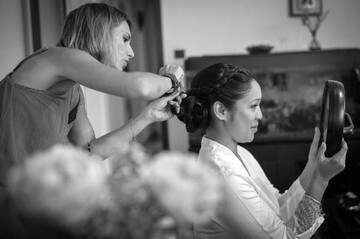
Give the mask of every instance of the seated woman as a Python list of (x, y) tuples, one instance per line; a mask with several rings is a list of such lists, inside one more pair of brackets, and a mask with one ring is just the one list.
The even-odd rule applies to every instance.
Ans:
[(336, 175), (344, 169), (347, 149), (347, 145), (343, 139), (341, 150), (331, 158), (323, 156), (327, 146), (323, 142), (318, 149), (319, 131), (316, 127), (309, 154), (307, 165), (299, 177), (283, 195), (270, 183), (264, 172), (252, 154), (239, 144), (253, 141), (262, 114), (260, 104), (262, 96), (260, 87), (250, 72), (229, 64), (214, 64), (199, 72), (192, 80), (191, 87), (181, 105), (181, 112), (177, 117), (186, 124), (187, 131), (191, 132), (201, 128), (207, 130), (201, 141), (201, 148), (199, 154), (199, 161), (210, 161), (224, 178), (228, 186), (228, 200), (223, 209), (208, 225), (195, 225), (195, 235), (199, 238), (247, 238), (251, 239), (278, 238), (310, 238), (324, 221), (320, 202), (330, 179)]

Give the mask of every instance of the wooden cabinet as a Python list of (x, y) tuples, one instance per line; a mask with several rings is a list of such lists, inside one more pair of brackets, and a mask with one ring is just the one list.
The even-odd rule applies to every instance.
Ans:
[[(350, 182), (360, 175), (360, 154), (359, 150), (360, 140), (360, 49), (336, 49), (312, 52), (289, 52), (269, 54), (189, 57), (185, 62), (185, 67), (188, 87), (195, 73), (212, 64), (221, 62), (234, 64), (252, 71), (263, 89), (263, 107), (264, 121), (253, 143), (243, 145), (251, 151), (263, 167), (265, 172), (276, 187), (284, 191), (301, 172), (307, 160), (307, 156), (314, 130), (319, 118), (323, 84), (327, 80), (336, 80), (344, 83), (346, 94), (347, 111), (352, 116), (356, 129), (354, 135), (348, 138), (349, 148), (347, 159), (347, 170), (332, 181), (338, 188), (329, 186), (328, 195), (345, 190), (352, 190), (360, 194), (359, 184)], [(189, 150), (195, 152), (199, 150), (201, 137), (203, 132), (189, 133)], [(355, 173), (355, 168), (359, 170)]]

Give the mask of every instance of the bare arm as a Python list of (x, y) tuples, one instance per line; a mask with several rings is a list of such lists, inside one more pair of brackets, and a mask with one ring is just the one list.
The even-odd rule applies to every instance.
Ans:
[(54, 84), (63, 79), (70, 79), (87, 87), (106, 93), (122, 97), (131, 98), (135, 98), (151, 100), (159, 97), (171, 89), (172, 85), (171, 80), (167, 77), (160, 76), (156, 74), (145, 72), (136, 72), (128, 73), (102, 64), (86, 52), (76, 49), (56, 47), (57, 48), (50, 48), (45, 52), (26, 61), (21, 70), (26, 77), (26, 81), (20, 83), (36, 89), (48, 89)]
[(138, 72), (128, 73), (105, 65), (99, 62), (94, 58), (85, 52), (79, 50), (62, 48), (56, 48), (55, 51), (58, 51), (57, 55), (54, 59), (59, 67), (59, 74), (61, 74), (65, 77), (73, 80), (83, 85), (93, 89), (114, 95), (129, 98), (156, 99), (168, 91), (172, 86), (170, 78), (160, 76), (152, 73)]
[(155, 100), (148, 105), (143, 112), (123, 126), (109, 133), (98, 138), (94, 137), (93, 131), (91, 126), (87, 119), (83, 117), (83, 113), (79, 115), (82, 116), (78, 119), (73, 128), (69, 137), (74, 144), (86, 147), (89, 142), (91, 151), (91, 152), (100, 156), (103, 158), (107, 158), (122, 151), (136, 135), (138, 135), (145, 127), (154, 122), (167, 120), (173, 116), (173, 114), (170, 109), (170, 105), (172, 105), (178, 109), (180, 102), (173, 101), (177, 98), (185, 96), (179, 96), (179, 91), (169, 96), (160, 98)]
[(180, 92), (175, 92), (169, 96), (163, 97), (155, 100), (148, 105), (143, 112), (142, 112), (136, 117), (120, 128), (90, 142), (91, 151), (105, 158), (106, 158), (124, 149), (134, 137), (142, 131), (146, 127), (153, 122), (162, 121), (170, 119), (173, 115), (169, 106), (172, 105), (179, 110), (179, 106), (180, 102), (174, 99), (184, 97), (186, 96), (179, 96)]
[(144, 113), (142, 113), (136, 117), (132, 119), (126, 124), (119, 128), (107, 134), (95, 139), (95, 138), (89, 142), (89, 146), (92, 153), (99, 155), (103, 158), (107, 158), (119, 152), (122, 152), (136, 135), (137, 135), (145, 128), (153, 122), (145, 116)]
[(126, 98), (151, 100), (159, 97), (170, 90), (173, 86), (170, 78), (147, 72), (133, 72), (129, 73), (102, 64), (86, 52), (76, 49), (58, 47), (54, 47), (47, 50), (26, 60), (13, 74), (12, 76), (18, 84), (24, 85), (31, 88), (42, 90), (47, 90), (60, 81), (70, 79), (80, 84), (98, 91)]

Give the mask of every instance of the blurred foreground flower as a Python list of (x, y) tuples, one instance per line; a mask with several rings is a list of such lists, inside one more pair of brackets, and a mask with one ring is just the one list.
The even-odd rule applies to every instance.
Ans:
[(23, 165), (16, 166), (10, 173), (8, 180), (10, 193), (21, 211), (29, 215), (37, 217), (43, 217), (50, 220), (56, 220), (57, 223), (69, 226), (76, 226), (85, 222), (100, 207), (105, 207), (108, 202), (108, 198), (107, 175), (103, 164), (99, 158), (91, 156), (84, 152), (69, 146), (58, 145), (47, 151), (40, 152), (27, 159)]
[(164, 207), (179, 222), (197, 224), (205, 223), (209, 221), (211, 217), (215, 216), (218, 206), (222, 201), (224, 185), (217, 175), (213, 172), (209, 166), (196, 160), (196, 155), (171, 152), (164, 152), (157, 155), (151, 163), (145, 166), (142, 170), (142, 175)]
[(175, 238), (176, 231), (184, 225), (206, 223), (216, 212), (223, 199), (223, 182), (208, 166), (196, 160), (195, 155), (168, 152), (164, 152), (152, 157), (146, 154), (143, 148), (137, 144), (133, 144), (125, 153), (110, 158), (113, 172), (107, 173), (103, 162), (83, 152), (70, 147), (58, 146), (49, 151), (38, 154), (32, 157), (22, 166), (15, 167), (11, 173), (9, 178), (11, 193), (17, 202), (25, 208), (27, 212), (60, 219), (68, 225), (86, 223), (81, 233), (87, 238), (148, 239)]

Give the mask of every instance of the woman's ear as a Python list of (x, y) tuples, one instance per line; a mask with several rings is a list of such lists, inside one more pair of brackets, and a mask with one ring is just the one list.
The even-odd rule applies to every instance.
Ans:
[(224, 105), (219, 101), (215, 101), (212, 107), (212, 108), (214, 115), (214, 116), (220, 120), (226, 120), (227, 118), (227, 111)]

